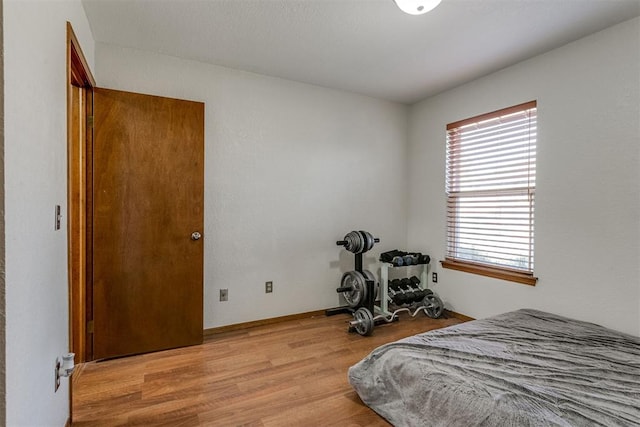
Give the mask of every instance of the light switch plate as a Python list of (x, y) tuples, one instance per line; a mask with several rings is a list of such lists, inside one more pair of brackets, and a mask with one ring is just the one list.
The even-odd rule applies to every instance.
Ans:
[(61, 206), (59, 205), (55, 205), (55, 217), (54, 230), (60, 230), (61, 226)]

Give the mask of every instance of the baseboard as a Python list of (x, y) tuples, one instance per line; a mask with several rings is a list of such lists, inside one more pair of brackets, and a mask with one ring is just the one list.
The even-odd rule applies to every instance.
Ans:
[(206, 337), (222, 333), (234, 331), (267, 325), (279, 323), (287, 321), (303, 319), (316, 316), (324, 316), (325, 310), (318, 310), (309, 312), (302, 313), (283, 316), (235, 324), (212, 328), (204, 329), (203, 336)]
[(69, 418), (68, 417), (65, 423), (65, 427), (71, 427), (72, 423), (71, 424), (71, 419)]
[[(271, 318), (270, 318), (247, 322), (240, 323), (218, 327), (205, 329), (203, 331), (203, 336), (206, 337), (223, 333), (241, 330), (261, 326), (279, 323), (287, 321), (296, 320), (325, 315), (325, 310), (314, 311)], [(475, 320), (474, 318), (449, 310), (445, 310), (446, 316), (456, 318), (465, 322)]]
[(465, 322), (470, 321), (476, 320), (476, 319), (454, 311), (448, 310), (445, 309), (446, 315), (449, 317), (457, 318), (458, 319)]

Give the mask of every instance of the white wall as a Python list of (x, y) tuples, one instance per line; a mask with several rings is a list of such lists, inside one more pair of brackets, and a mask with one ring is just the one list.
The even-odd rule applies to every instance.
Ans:
[(5, 302), (5, 227), (4, 214), (4, 67), (3, 18), (3, 4), (0, 0), (0, 353), (3, 357), (0, 357), (0, 425), (6, 425), (6, 380), (5, 376), (6, 368), (6, 344), (5, 333), (6, 329)]
[(409, 247), (427, 250), (440, 261), (445, 255), (445, 128), (447, 123), (534, 99), (538, 101), (538, 155), (535, 224), (535, 273), (539, 278), (538, 285), (532, 287), (436, 267), (440, 281), (434, 288), (443, 298), (448, 308), (478, 318), (524, 307), (532, 307), (598, 323), (636, 335), (640, 334), (640, 154), (640, 19), (636, 18), (547, 53), (428, 99), (412, 107), (410, 112), (409, 153), (410, 187), (408, 237)]
[[(83, 9), (79, 1), (30, 1), (4, 0), (5, 139), (6, 301), (6, 373), (7, 425), (48, 425), (63, 426), (69, 415), (69, 399), (68, 380), (64, 379), (58, 392), (54, 394), (54, 365), (56, 357), (69, 351), (66, 206), (67, 195), (66, 118), (66, 21), (71, 21), (89, 63), (93, 64), (94, 44)], [(54, 232), (54, 207), (58, 203), (63, 209), (63, 229)]]
[[(392, 249), (406, 245), (406, 151), (407, 107), (358, 95), (170, 57), (99, 44), (95, 47), (98, 84), (104, 87), (206, 102), (205, 143), (205, 328), (322, 309), (338, 305), (337, 287), (342, 273), (353, 268), (353, 256), (341, 251), (334, 243), (353, 229), (368, 230), (383, 240), (365, 259), (374, 267), (380, 249)], [(218, 302), (220, 288), (229, 288), (229, 302)], [(264, 282), (274, 281), (274, 294), (264, 294)]]

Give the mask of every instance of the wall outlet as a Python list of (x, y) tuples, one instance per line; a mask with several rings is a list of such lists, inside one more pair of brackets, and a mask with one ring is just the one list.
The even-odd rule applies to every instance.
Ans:
[(438, 274), (435, 272), (433, 272), (432, 275), (432, 281), (433, 283), (437, 283), (438, 281)]
[(273, 283), (272, 281), (268, 281), (266, 282), (265, 283), (265, 293), (272, 293), (273, 291)]
[(223, 302), (224, 301), (228, 301), (228, 289), (220, 289), (220, 295), (219, 300)]

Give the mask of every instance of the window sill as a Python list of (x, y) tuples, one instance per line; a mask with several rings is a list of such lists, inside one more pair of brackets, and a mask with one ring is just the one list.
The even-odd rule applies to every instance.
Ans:
[(443, 268), (446, 268), (480, 275), (528, 285), (535, 286), (538, 279), (531, 274), (514, 271), (506, 269), (484, 266), (472, 263), (457, 261), (450, 259), (446, 259), (440, 262)]

